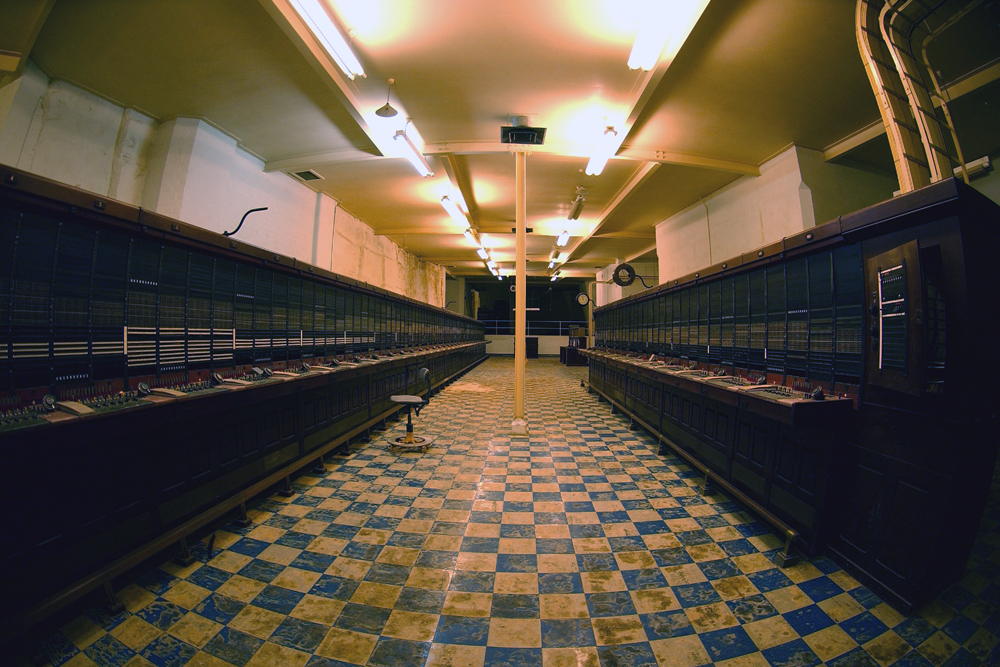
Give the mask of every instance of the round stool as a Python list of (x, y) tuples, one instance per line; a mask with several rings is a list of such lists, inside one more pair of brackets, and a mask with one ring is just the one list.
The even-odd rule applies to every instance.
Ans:
[(418, 414), (421, 407), (427, 403), (423, 398), (413, 395), (393, 395), (389, 397), (391, 402), (405, 406), (407, 414), (406, 435), (387, 438), (390, 452), (394, 449), (406, 450), (414, 450), (419, 449), (425, 453), (433, 437), (414, 436), (413, 429), (411, 408)]

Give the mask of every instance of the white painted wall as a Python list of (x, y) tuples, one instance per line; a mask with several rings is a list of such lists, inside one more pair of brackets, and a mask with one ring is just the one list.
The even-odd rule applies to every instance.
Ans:
[(387, 238), (375, 235), (371, 227), (339, 207), (334, 199), (316, 193), (282, 172), (265, 172), (261, 161), (238, 146), (234, 139), (199, 119), (177, 118), (161, 123), (132, 109), (125, 109), (68, 83), (50, 80), (29, 60), (22, 77), (0, 89), (0, 162), (61, 182), (132, 204), (217, 232), (233, 231), (248, 208), (268, 207), (267, 211), (250, 214), (236, 239), (438, 306), (445, 304), (445, 273), (443, 267), (421, 261)]
[[(514, 335), (487, 335), (486, 340), (491, 342), (487, 345), (486, 350), (488, 354), (495, 355), (514, 355)], [(539, 356), (558, 356), (560, 347), (569, 345), (569, 336), (538, 336)]]
[(803, 183), (808, 187), (812, 199), (815, 224), (821, 224), (891, 198), (898, 187), (897, 177), (866, 168), (862, 165), (851, 166), (826, 162), (822, 152), (805, 148), (797, 147), (798, 160)]
[(990, 161), (993, 166), (993, 170), (986, 174), (971, 180), (972, 187), (988, 197), (993, 201), (1000, 204), (1000, 163), (1000, 153), (990, 156)]
[[(614, 269), (623, 262), (617, 261), (596, 272), (596, 279), (598, 283), (595, 289), (595, 305), (599, 307), (633, 294), (647, 290), (637, 276), (632, 285), (621, 287), (612, 282), (606, 282), (612, 280)], [(647, 285), (654, 286), (659, 283), (658, 277), (659, 273), (658, 263), (652, 262), (629, 262), (638, 276), (642, 276)]]
[(826, 163), (821, 152), (799, 147), (791, 147), (760, 167), (761, 176), (741, 178), (655, 226), (660, 279), (666, 282), (799, 232), (842, 215), (888, 199), (897, 186), (894, 178), (852, 167)]

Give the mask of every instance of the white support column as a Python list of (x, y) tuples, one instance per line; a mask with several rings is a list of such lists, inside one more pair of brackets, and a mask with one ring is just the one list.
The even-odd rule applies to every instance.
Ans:
[(522, 150), (515, 153), (516, 165), (516, 209), (515, 213), (516, 231), (515, 309), (515, 385), (514, 414), (511, 426), (511, 433), (515, 436), (528, 436), (528, 431), (524, 411), (526, 349), (526, 153)]

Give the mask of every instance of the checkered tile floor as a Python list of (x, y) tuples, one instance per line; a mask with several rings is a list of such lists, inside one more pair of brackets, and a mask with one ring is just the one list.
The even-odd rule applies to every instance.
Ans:
[(111, 617), (95, 605), (49, 636), (43, 647), (54, 665), (202, 666), (267, 665), (326, 667), (354, 665), (393, 666), (677, 666), (924, 666), (1000, 665), (1000, 493), (995, 494), (966, 577), (922, 611), (904, 618), (825, 557), (782, 570), (769, 560), (781, 543), (767, 527), (724, 496), (699, 497), (696, 475), (677, 458), (658, 455), (655, 440), (629, 426), (579, 385), (587, 371), (544, 359), (528, 362), (527, 399), (530, 439), (511, 439), (512, 360), (494, 357), (444, 390), (418, 417), (417, 430), (438, 435), (427, 454), (388, 454), (384, 437), (334, 460), (325, 476), (300, 476), (292, 498), (264, 498), (251, 513), (255, 525), (243, 530), (231, 524), (215, 533), (215, 552), (198, 544), (198, 561), (186, 568), (168, 562), (144, 573), (120, 592), (128, 611)]

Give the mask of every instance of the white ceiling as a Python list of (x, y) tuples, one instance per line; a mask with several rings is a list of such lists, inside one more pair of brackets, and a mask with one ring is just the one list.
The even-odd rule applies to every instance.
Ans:
[[(56, 0), (30, 53), (44, 71), (163, 120), (178, 116), (202, 117), (233, 136), (272, 171), (313, 170), (324, 178), (309, 185), (339, 200), (344, 208), (426, 260), (444, 264), (452, 274), (487, 274), (474, 249), (438, 201), (456, 187), (467, 193), (473, 222), (502, 268), (513, 263), (514, 157), (499, 141), (500, 129), (514, 115), (529, 115), (533, 124), (547, 128), (546, 143), (527, 158), (528, 272), (542, 275), (557, 234), (567, 228), (572, 235), (566, 274), (593, 275), (594, 268), (619, 260), (653, 256), (653, 225), (757, 167), (791, 144), (824, 150), (880, 120), (854, 37), (855, 0), (711, 0), (693, 0), (696, 25), (681, 19), (658, 67), (648, 73), (625, 66), (646, 3), (639, 0), (423, 0), (326, 0), (343, 32), (354, 31), (353, 48), (368, 76), (350, 81), (335, 67), (284, 0)], [(386, 135), (410, 119), (407, 130), (427, 156), (435, 176), (423, 180), (405, 160), (388, 154)], [(622, 148), (600, 176), (582, 176), (592, 144), (607, 122), (622, 128)], [(571, 199), (581, 181), (589, 193), (579, 221), (566, 221)], [(387, 123), (371, 113), (386, 101), (387, 78), (394, 78), (390, 101), (402, 113)], [(876, 142), (866, 149), (883, 165), (885, 148)]]

